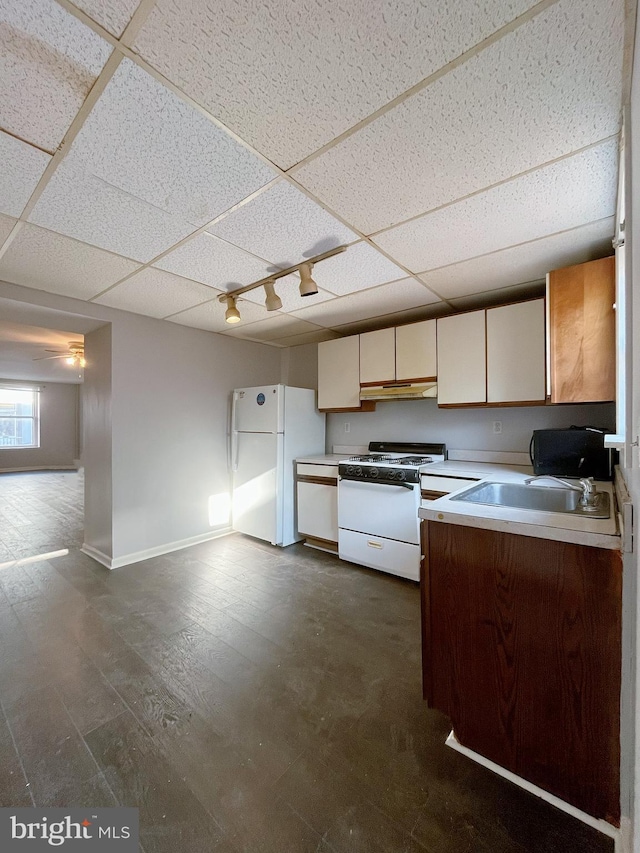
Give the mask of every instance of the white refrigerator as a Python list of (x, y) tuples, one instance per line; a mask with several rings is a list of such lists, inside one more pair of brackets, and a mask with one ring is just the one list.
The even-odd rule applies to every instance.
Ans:
[(300, 540), (296, 527), (295, 496), (295, 458), (325, 453), (325, 415), (317, 411), (315, 390), (279, 385), (238, 389), (233, 391), (231, 419), (232, 519), (232, 529), (277, 545), (286, 546)]

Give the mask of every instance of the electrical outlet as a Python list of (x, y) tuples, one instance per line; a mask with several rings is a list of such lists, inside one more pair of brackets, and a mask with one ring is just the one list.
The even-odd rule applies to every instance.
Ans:
[(496, 434), (501, 434), (502, 432), (502, 422), (500, 421), (494, 421), (493, 424), (493, 433)]
[(350, 424), (349, 422), (345, 422), (344, 425), (344, 431), (345, 433), (349, 433), (350, 431)]

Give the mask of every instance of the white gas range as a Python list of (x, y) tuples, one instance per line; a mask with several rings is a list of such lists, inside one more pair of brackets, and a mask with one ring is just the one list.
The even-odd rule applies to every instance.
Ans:
[(419, 581), (421, 556), (418, 511), (420, 504), (420, 474), (430, 466), (446, 459), (446, 448), (445, 444), (370, 442), (368, 454), (348, 458), (339, 462), (338, 499), (338, 546), (341, 559), (416, 581)]

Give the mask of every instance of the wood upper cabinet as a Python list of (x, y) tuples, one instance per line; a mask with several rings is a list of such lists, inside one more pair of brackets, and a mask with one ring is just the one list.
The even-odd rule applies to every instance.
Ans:
[(486, 344), (485, 311), (481, 310), (437, 319), (437, 357), (438, 405), (458, 405), (486, 403)]
[(331, 410), (352, 409), (360, 409), (359, 339), (358, 335), (318, 343), (318, 408)]
[(360, 334), (360, 372), (359, 379), (362, 384), (394, 381), (396, 377), (395, 352), (396, 328), (389, 328)]
[(546, 396), (545, 381), (545, 317), (544, 298), (490, 309), (486, 310), (487, 360), (487, 403), (536, 402), (543, 404)]
[(620, 814), (619, 768), (620, 754), (619, 732), (621, 657), (622, 557), (617, 551), (437, 522), (423, 522), (423, 561), (421, 582), (424, 692), (428, 703), (449, 716), (459, 743), (591, 815), (618, 825)]
[(434, 319), (397, 327), (395, 341), (396, 381), (412, 381), (434, 379), (437, 375), (436, 336), (436, 320)]
[(547, 277), (547, 291), (549, 334), (549, 367), (550, 399), (552, 403), (566, 403), (610, 401), (615, 400), (615, 316), (613, 307), (615, 300), (615, 257), (606, 258), (550, 272)]

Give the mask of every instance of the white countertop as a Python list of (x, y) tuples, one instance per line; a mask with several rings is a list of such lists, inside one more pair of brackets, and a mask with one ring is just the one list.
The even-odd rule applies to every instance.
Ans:
[(324, 455), (317, 455), (299, 458), (295, 459), (296, 463), (327, 465), (336, 465), (339, 461), (344, 460), (346, 454), (328, 454)]
[[(612, 549), (620, 549), (620, 538), (616, 520), (615, 501), (612, 482), (598, 482), (598, 490), (609, 492), (612, 509), (610, 519), (594, 519), (580, 515), (546, 512), (515, 508), (464, 503), (451, 499), (471, 486), (466, 485), (455, 491), (434, 501), (422, 501), (419, 511), (419, 517), (430, 521), (456, 524), (541, 538)], [(468, 462), (447, 461), (429, 466), (425, 473), (446, 476), (468, 476), (492, 482), (510, 482), (521, 483), (532, 474), (531, 468), (527, 467)]]

